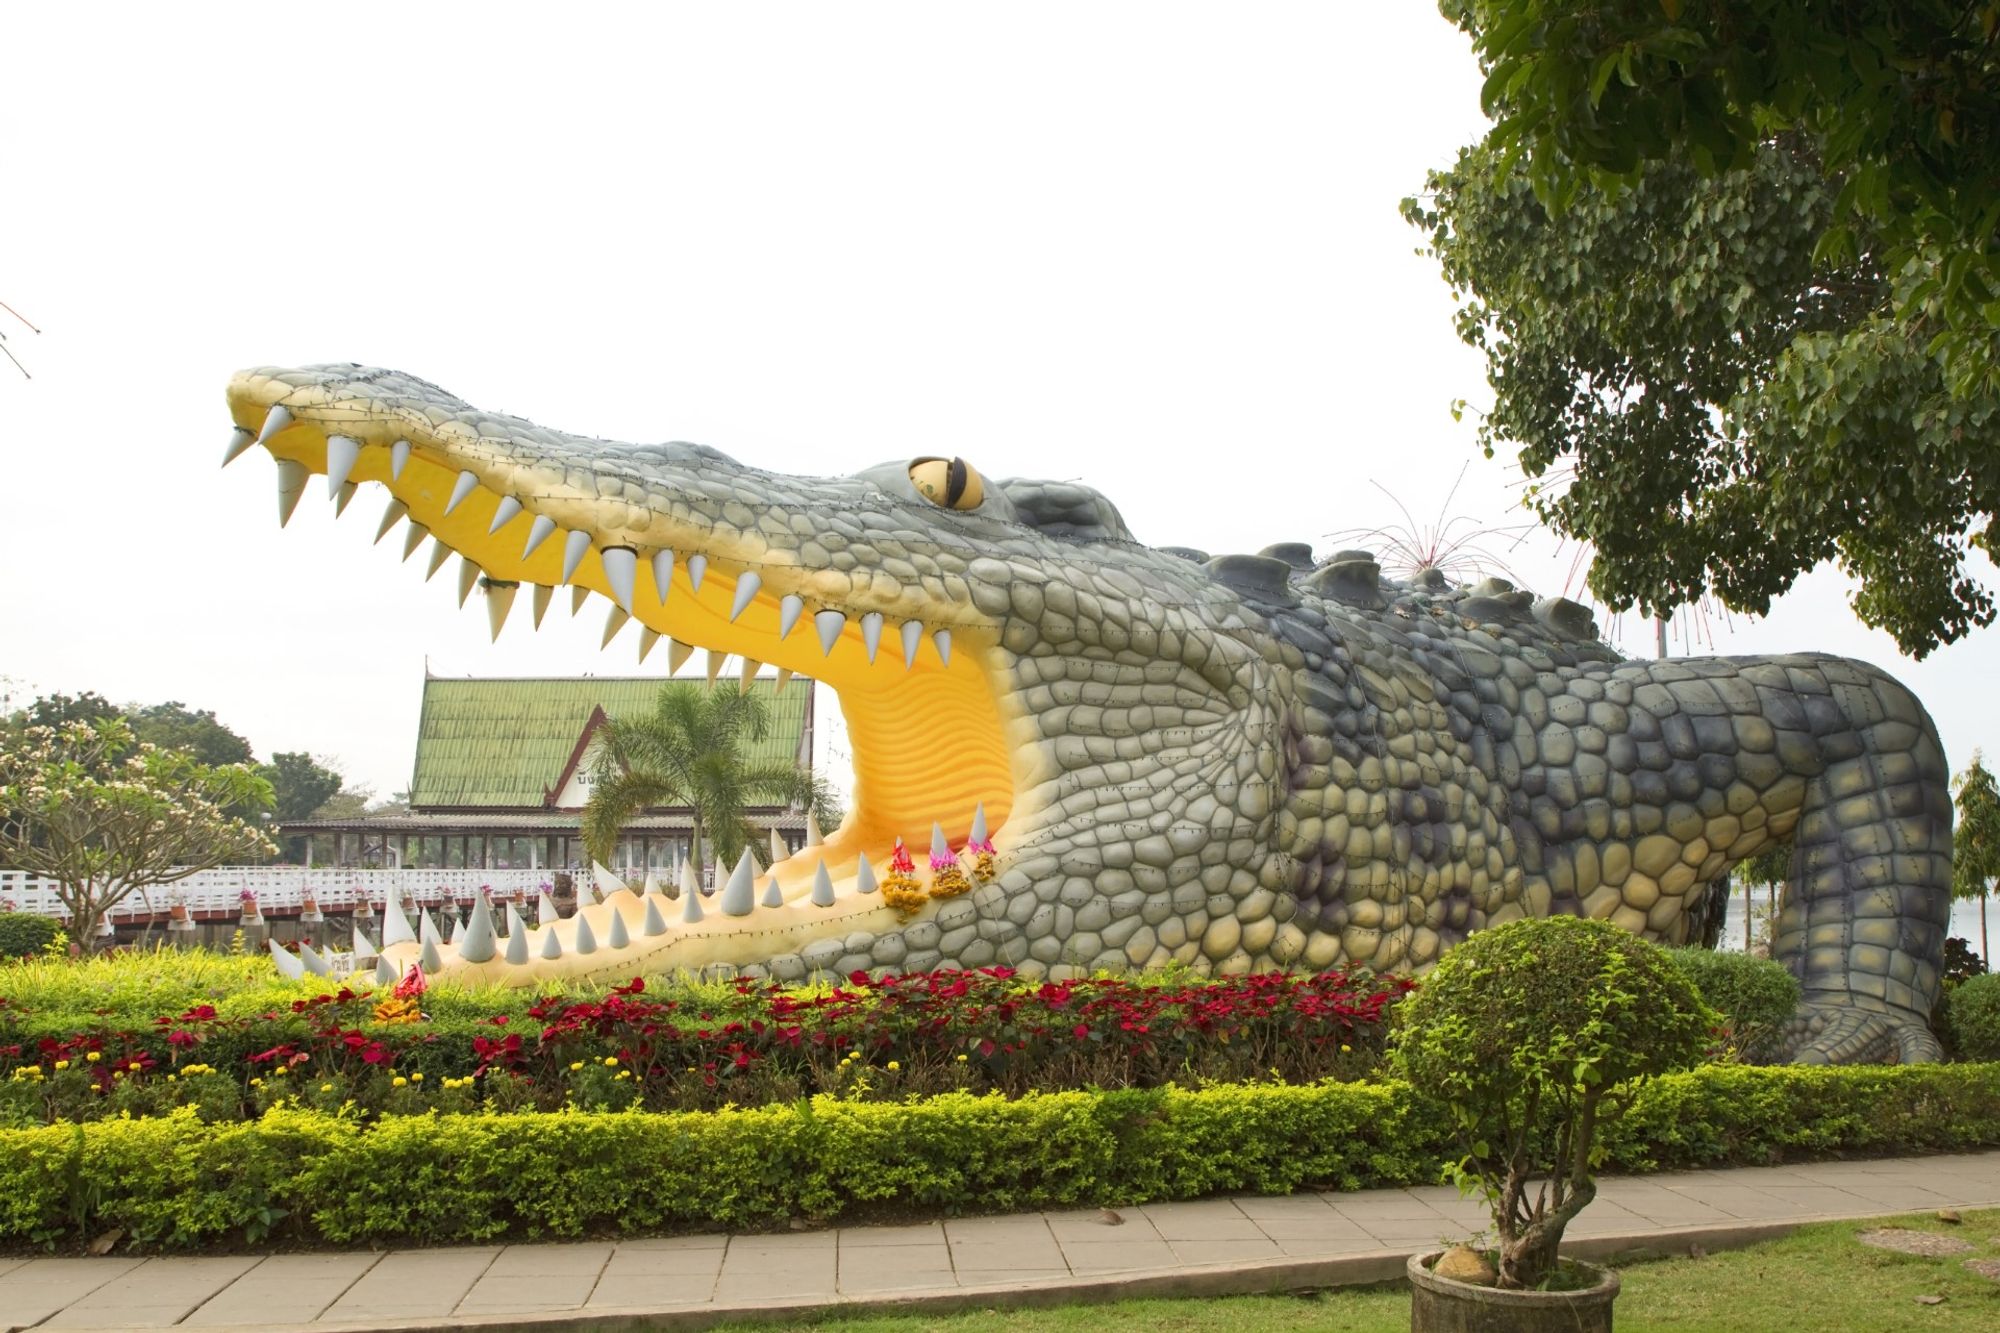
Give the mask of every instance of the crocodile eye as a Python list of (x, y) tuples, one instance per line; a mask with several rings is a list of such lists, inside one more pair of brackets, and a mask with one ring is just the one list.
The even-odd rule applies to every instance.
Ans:
[(976, 470), (959, 458), (926, 457), (915, 460), (909, 467), (909, 476), (916, 489), (927, 499), (940, 506), (963, 511), (976, 509), (983, 500), (983, 482)]

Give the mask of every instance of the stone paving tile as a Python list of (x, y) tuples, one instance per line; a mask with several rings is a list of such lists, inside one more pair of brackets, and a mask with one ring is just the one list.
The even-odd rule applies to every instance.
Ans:
[(844, 1251), (850, 1248), (899, 1247), (912, 1245), (945, 1244), (945, 1234), (942, 1222), (900, 1226), (850, 1227), (838, 1231), (838, 1248)]
[(60, 1310), (34, 1327), (41, 1328), (82, 1328), (132, 1330), (173, 1327), (190, 1311), (187, 1303), (177, 1302), (169, 1304), (156, 1304), (90, 1308), (73, 1306)]
[(719, 1302), (781, 1298), (811, 1299), (831, 1296), (836, 1291), (836, 1258), (835, 1233), (825, 1232), (790, 1236), (746, 1237), (733, 1240), (725, 1256), (717, 1282), (714, 1299)]
[(1335, 1215), (1334, 1207), (1327, 1197), (1319, 1194), (1238, 1198), (1234, 1201), (1238, 1211), (1244, 1216), (1254, 1221), (1297, 1218), (1326, 1219)]
[(710, 1302), (715, 1290), (715, 1274), (619, 1274), (608, 1271), (599, 1280), (585, 1308), (591, 1310), (610, 1308), (654, 1308), (673, 1305), (704, 1305)]
[(1169, 1242), (1178, 1263), (1187, 1266), (1200, 1266), (1231, 1263), (1243, 1263), (1282, 1258), (1283, 1252), (1276, 1243), (1260, 1234), (1255, 1239), (1211, 1239), (1177, 1240)]
[(1160, 1235), (1170, 1241), (1252, 1241), (1264, 1239), (1254, 1222), (1227, 1200), (1146, 1205), (1142, 1211)]
[(1850, 1183), (1844, 1186), (1842, 1191), (1856, 1202), (1843, 1206), (1842, 1212), (1880, 1211), (1887, 1212), (1944, 1206), (1964, 1197), (1961, 1191), (1940, 1191), (1909, 1185), (1894, 1184), (1885, 1178), (1878, 1184)]
[(1074, 1243), (1126, 1243), (1160, 1239), (1159, 1234), (1146, 1212), (1138, 1208), (1114, 1210), (1122, 1220), (1115, 1225), (1104, 1221), (1105, 1209), (1093, 1209), (1042, 1213), (1051, 1233), (1066, 1247)]
[(1046, 1220), (1039, 1213), (1017, 1217), (954, 1219), (945, 1224), (955, 1270), (963, 1277), (970, 1272), (997, 1274), (1013, 1269), (1040, 1271), (1049, 1270), (1067, 1271), (1061, 1249)]
[(941, 1237), (933, 1246), (866, 1246), (841, 1249), (837, 1265), (837, 1287), (842, 1293), (857, 1294), (904, 1290), (946, 1288), (956, 1285), (950, 1252)]
[(641, 1247), (626, 1242), (616, 1248), (602, 1271), (602, 1280), (616, 1278), (675, 1278), (702, 1276), (712, 1281), (721, 1269), (726, 1251), (724, 1245), (675, 1247)]
[[(78, 1299), (73, 1298), (48, 1323), (58, 1326), (118, 1327), (123, 1322), (136, 1327), (175, 1323), (259, 1264), (257, 1256), (234, 1257), (194, 1257), (145, 1261), (125, 1271)], [(172, 1309), (170, 1319), (162, 1313)]]
[(1276, 1242), (1322, 1240), (1332, 1243), (1359, 1244), (1370, 1239), (1370, 1233), (1359, 1224), (1328, 1209), (1324, 1218), (1288, 1217), (1258, 1219), (1255, 1224), (1264, 1236)]
[(391, 1318), (408, 1319), (449, 1315), (499, 1254), (499, 1247), (390, 1252), (385, 1255), (320, 1316), (323, 1321), (350, 1320), (360, 1322)]
[(495, 1258), (483, 1281), (499, 1276), (516, 1277), (588, 1275), (593, 1278), (603, 1269), (614, 1249), (610, 1243), (598, 1244), (545, 1244), (509, 1245)]
[(0, 1257), (0, 1277), (17, 1268), (24, 1266), (29, 1261), (25, 1259), (11, 1259)]
[(268, 1257), (191, 1313), (183, 1323), (192, 1326), (293, 1323), (313, 1321), (379, 1260), (380, 1254), (291, 1254)]
[(663, 1251), (693, 1250), (704, 1249), (725, 1250), (731, 1237), (728, 1233), (702, 1233), (686, 1235), (623, 1239), (617, 1242), (615, 1247), (618, 1252), (658, 1250)]
[(1339, 1213), (1364, 1223), (1388, 1219), (1427, 1220), (1444, 1218), (1445, 1214), (1432, 1205), (1403, 1191), (1369, 1191), (1361, 1194), (1335, 1198), (1334, 1207)]
[(542, 1311), (579, 1308), (586, 1303), (598, 1281), (596, 1269), (587, 1273), (504, 1275), (490, 1270), (476, 1282), (459, 1302), (453, 1313), (463, 1315)]
[(1178, 1260), (1172, 1246), (1162, 1240), (1144, 1238), (1130, 1241), (1118, 1240), (1089, 1242), (1067, 1241), (1063, 1247), (1071, 1271), (1078, 1275), (1097, 1275), (1122, 1271), (1163, 1269), (1177, 1266)]
[(1686, 1191), (1687, 1195), (1734, 1218), (1744, 1220), (1764, 1220), (1795, 1216), (1798, 1209), (1762, 1189), (1742, 1185), (1712, 1184)]

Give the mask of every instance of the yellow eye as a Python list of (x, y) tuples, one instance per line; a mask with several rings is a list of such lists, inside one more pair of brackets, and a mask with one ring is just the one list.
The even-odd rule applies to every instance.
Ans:
[(919, 493), (936, 505), (962, 511), (976, 509), (983, 500), (983, 482), (976, 470), (959, 458), (926, 457), (914, 461), (909, 468), (910, 478)]

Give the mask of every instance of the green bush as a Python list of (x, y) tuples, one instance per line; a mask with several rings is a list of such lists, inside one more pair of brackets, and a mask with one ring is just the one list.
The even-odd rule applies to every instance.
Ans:
[(62, 932), (61, 924), (53, 918), (33, 914), (7, 911), (0, 913), (0, 958), (28, 958), (42, 953)]
[[(118, 1226), (147, 1248), (187, 1248), (278, 1239), (306, 1244), (417, 1244), (721, 1227), (776, 1227), (795, 1217), (824, 1222), (1188, 1199), (1216, 1193), (1410, 1185), (1438, 1181), (1454, 1136), (1446, 1113), (1404, 1086), (1325, 1083), (979, 1097), (956, 1094), (888, 1105), (815, 1098), (784, 1106), (692, 1113), (554, 1113), (387, 1116), (375, 1121), (281, 1107), (253, 1121), (204, 1124), (193, 1113), (0, 1131), (0, 1244), (79, 1245)], [(1858, 1154), (1961, 1150), (2000, 1145), (2000, 1064), (1896, 1067), (1713, 1067), (1654, 1079), (1599, 1141), (1609, 1166), (1634, 1172)]]
[(1669, 949), (1668, 957), (1696, 988), (1704, 1002), (1723, 1016), (1713, 1057), (1747, 1063), (1768, 1063), (1783, 1057), (1781, 1048), (1785, 1027), (1797, 1008), (1802, 994), (1797, 981), (1783, 964), (1742, 953), (1693, 948)]
[(1949, 996), (1947, 1013), (1952, 1045), (1961, 1059), (1977, 1061), (2000, 1060), (2000, 974), (1986, 974), (1972, 977), (1957, 984)]

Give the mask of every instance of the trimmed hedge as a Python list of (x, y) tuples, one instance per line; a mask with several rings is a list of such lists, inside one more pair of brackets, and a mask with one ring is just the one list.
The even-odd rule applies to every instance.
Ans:
[(1948, 1025), (1953, 1047), (1959, 1056), (1968, 1060), (2000, 1060), (2000, 974), (1986, 974), (1968, 978), (1951, 988), (1945, 1003)]
[(42, 953), (63, 932), (60, 923), (53, 918), (17, 912), (0, 912), (0, 959), (31, 957)]
[[(820, 1097), (789, 1105), (702, 1113), (573, 1113), (390, 1116), (373, 1121), (279, 1108), (254, 1121), (206, 1125), (190, 1114), (0, 1131), (0, 1244), (77, 1245), (116, 1226), (147, 1247), (180, 1248), (281, 1237), (309, 1244), (422, 1244), (696, 1228), (777, 1226), (794, 1217), (823, 1221), (1183, 1199), (1230, 1191), (1279, 1193), (1311, 1186), (1345, 1189), (1436, 1181), (1450, 1150), (1443, 1114), (1403, 1085), (1321, 1084), (1060, 1093), (1013, 1098), (951, 1094), (902, 1104), (855, 1103)], [(1849, 1069), (1718, 1066), (1656, 1080), (1602, 1140), (1611, 1170), (1646, 1170), (1834, 1155), (1944, 1150), (2000, 1145), (2000, 1064)]]
[(1667, 957), (1696, 988), (1704, 1002), (1721, 1014), (1725, 1025), (1717, 1035), (1718, 1055), (1747, 1063), (1767, 1063), (1780, 1058), (1786, 1027), (1801, 999), (1800, 985), (1784, 965), (1744, 953), (1693, 948), (1667, 949)]

